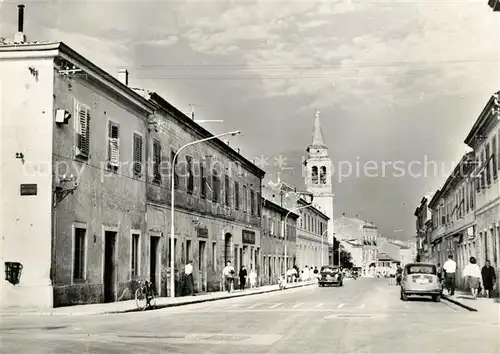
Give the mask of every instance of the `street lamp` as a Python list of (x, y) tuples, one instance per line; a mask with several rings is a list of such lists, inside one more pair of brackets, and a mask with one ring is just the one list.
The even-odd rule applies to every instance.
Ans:
[[(284, 224), (284, 234), (285, 248), (284, 252), (285, 268), (285, 273), (288, 268), (287, 255), (287, 219), (290, 213), (299, 211), (299, 210), (307, 208), (312, 206), (312, 204), (307, 204), (307, 205), (296, 208), (289, 210), (285, 217)], [(287, 282), (287, 278), (285, 275), (285, 285)]]
[(241, 134), (241, 131), (235, 131), (231, 132), (228, 132), (199, 140), (188, 143), (184, 145), (177, 151), (172, 160), (170, 172), (171, 182), (171, 229), (170, 236), (171, 234), (170, 245), (170, 268), (171, 266), (170, 276), (171, 298), (175, 298), (175, 274), (174, 270), (175, 250), (174, 234), (175, 230), (174, 224), (175, 220), (174, 218), (175, 200), (175, 180), (174, 176), (175, 172), (175, 162), (180, 152), (186, 147), (218, 138), (229, 135), (235, 136)]
[(324, 250), (323, 243), (324, 235), (327, 233), (328, 229), (324, 231), (321, 236), (321, 266), (325, 265), (324, 264)]

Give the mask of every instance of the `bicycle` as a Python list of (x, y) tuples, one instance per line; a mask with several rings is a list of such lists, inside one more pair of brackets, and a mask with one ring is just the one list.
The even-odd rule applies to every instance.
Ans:
[(135, 293), (135, 298), (137, 306), (140, 311), (144, 310), (148, 307), (154, 309), (156, 305), (156, 300), (155, 293), (153, 288), (153, 284), (150, 281), (147, 280), (143, 281), (139, 281), (139, 287)]

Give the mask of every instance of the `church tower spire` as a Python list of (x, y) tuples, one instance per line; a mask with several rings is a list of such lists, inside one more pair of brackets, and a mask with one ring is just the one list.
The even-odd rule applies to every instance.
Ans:
[(323, 132), (322, 132), (320, 120), (319, 115), (320, 111), (317, 111), (314, 118), (313, 133), (313, 135), (311, 147), (317, 147), (326, 148), (326, 146), (324, 140)]
[(328, 240), (333, 245), (333, 233), (334, 207), (333, 198), (334, 198), (332, 181), (333, 173), (333, 166), (323, 134), (320, 123), (319, 112), (316, 112), (314, 119), (312, 142), (306, 149), (305, 170), (305, 180), (306, 190), (314, 195), (313, 203), (319, 206), (324, 214), (329, 217), (328, 226)]

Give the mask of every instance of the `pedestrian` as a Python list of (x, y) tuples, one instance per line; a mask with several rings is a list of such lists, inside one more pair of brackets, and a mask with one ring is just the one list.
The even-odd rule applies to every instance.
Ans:
[(239, 273), (240, 286), (240, 290), (244, 290), (245, 289), (247, 274), (248, 276), (245, 266), (242, 266)]
[(487, 298), (491, 297), (491, 293), (494, 289), (496, 278), (495, 270), (491, 265), (489, 260), (486, 260), (485, 265), (482, 269), (481, 271), (483, 286), (485, 291), (485, 295)]
[(184, 271), (185, 275), (187, 290), (188, 295), (190, 295), (195, 296), (194, 289), (194, 285), (193, 270), (192, 261), (189, 260), (185, 266), (185, 267)]
[(227, 261), (226, 266), (223, 270), (223, 275), (226, 289), (230, 294), (232, 286), (235, 272), (234, 267), (232, 266), (230, 261)]
[(473, 298), (477, 299), (478, 290), (480, 286), (481, 278), (481, 270), (479, 266), (476, 261), (475, 257), (470, 257), (469, 264), (464, 268), (463, 273), (464, 278), (465, 276), (467, 286), (471, 291)]
[(249, 274), (250, 287), (251, 289), (255, 289), (256, 288), (257, 274), (253, 266)]
[(401, 286), (402, 275), (403, 271), (402, 267), (398, 264), (397, 266), (396, 273), (396, 284), (397, 286)]
[(447, 289), (450, 296), (453, 296), (455, 291), (455, 277), (457, 265), (455, 261), (453, 260), (453, 256), (449, 254), (448, 259), (445, 263), (444, 262), (443, 269), (445, 273), (445, 285)]

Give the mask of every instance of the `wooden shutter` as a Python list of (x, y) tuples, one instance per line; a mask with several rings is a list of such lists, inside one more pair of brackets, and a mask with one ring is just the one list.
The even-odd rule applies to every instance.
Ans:
[(77, 125), (77, 144), (76, 155), (87, 158), (89, 157), (90, 147), (89, 148), (90, 132), (90, 109), (83, 105), (77, 105), (78, 120)]
[(117, 167), (119, 163), (119, 129), (118, 125), (112, 122), (109, 122), (109, 129), (108, 142), (109, 140), (108, 149), (108, 162), (110, 166)]
[(143, 137), (138, 134), (134, 133), (133, 136), (133, 158), (134, 162), (133, 171), (135, 175), (141, 175), (142, 173), (143, 151), (143, 143), (142, 138)]
[(153, 182), (156, 183), (160, 183), (161, 181), (160, 169), (161, 159), (161, 145), (159, 141), (154, 139), (153, 144), (153, 157), (154, 161), (153, 172)]

